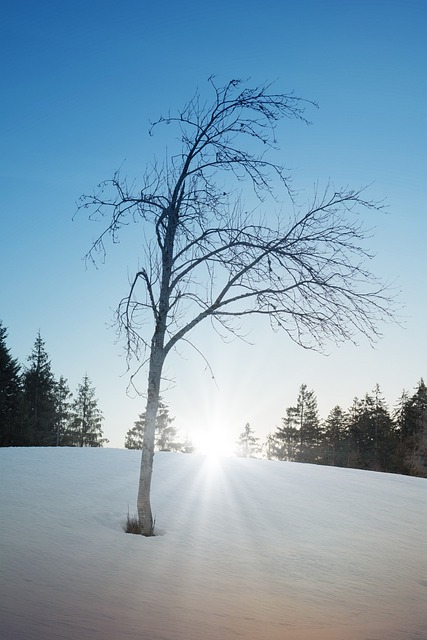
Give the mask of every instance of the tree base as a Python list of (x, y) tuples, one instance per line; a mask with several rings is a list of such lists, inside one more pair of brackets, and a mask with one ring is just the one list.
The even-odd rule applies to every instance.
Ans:
[(134, 534), (138, 535), (142, 535), (146, 537), (155, 537), (155, 518), (148, 532), (144, 532), (139, 520), (138, 514), (130, 515), (128, 511), (126, 523), (123, 528), (126, 533)]

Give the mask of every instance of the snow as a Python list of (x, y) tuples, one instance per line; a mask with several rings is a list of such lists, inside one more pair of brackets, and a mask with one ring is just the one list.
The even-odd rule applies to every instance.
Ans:
[(152, 495), (158, 535), (152, 539), (123, 533), (127, 510), (134, 513), (140, 460), (140, 452), (116, 449), (36, 448), (0, 449), (0, 542), (0, 637), (4, 640), (397, 640), (427, 640), (427, 483), (425, 479), (299, 464), (229, 458), (213, 461), (207, 457), (168, 453), (156, 453)]

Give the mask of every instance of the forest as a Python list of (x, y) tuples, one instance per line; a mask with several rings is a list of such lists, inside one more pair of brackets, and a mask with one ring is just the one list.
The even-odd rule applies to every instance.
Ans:
[(265, 446), (266, 458), (362, 469), (427, 477), (427, 388), (422, 378), (412, 394), (403, 391), (394, 408), (390, 411), (378, 385), (362, 398), (355, 398), (350, 408), (344, 410), (339, 406), (335, 406), (324, 420), (319, 419), (316, 394), (305, 385), (301, 385), (295, 406), (287, 408), (280, 427), (268, 436)]
[[(422, 377), (412, 392), (403, 391), (392, 410), (388, 406), (378, 385), (362, 398), (355, 398), (348, 409), (335, 405), (325, 419), (319, 416), (315, 392), (302, 383), (294, 406), (287, 407), (280, 425), (262, 441), (247, 423), (236, 441), (236, 455), (243, 457), (262, 457), (275, 460), (364, 469), (375, 471), (427, 477), (427, 388)], [(0, 322), (0, 446), (53, 446), (100, 447), (109, 441), (104, 437), (102, 427), (103, 415), (98, 406), (94, 386), (86, 372), (75, 393), (71, 393), (66, 378), (55, 379), (44, 341), (38, 332), (27, 366), (23, 367), (12, 356), (7, 346), (7, 330)], [(192, 453), (196, 450), (188, 438), (182, 439), (170, 416), (167, 404), (161, 399), (156, 424), (156, 449)], [(142, 413), (125, 435), (124, 447), (131, 449), (141, 449), (146, 415)]]
[(55, 379), (44, 341), (38, 332), (31, 354), (27, 357), (28, 365), (23, 367), (12, 357), (6, 344), (7, 330), (0, 321), (0, 446), (84, 446), (99, 447), (108, 441), (103, 435), (102, 425), (103, 415), (99, 409), (94, 387), (86, 372), (74, 395), (70, 392), (66, 377)]

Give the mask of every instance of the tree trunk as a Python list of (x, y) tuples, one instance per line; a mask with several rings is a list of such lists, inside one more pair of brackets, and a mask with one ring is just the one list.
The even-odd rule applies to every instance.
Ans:
[(141, 529), (141, 534), (148, 537), (154, 535), (154, 522), (151, 509), (150, 494), (153, 466), (156, 420), (159, 400), (161, 376), (164, 360), (163, 347), (155, 344), (155, 340), (153, 340), (149, 369), (146, 411), (146, 421), (143, 439), (139, 485), (137, 504), (139, 522)]

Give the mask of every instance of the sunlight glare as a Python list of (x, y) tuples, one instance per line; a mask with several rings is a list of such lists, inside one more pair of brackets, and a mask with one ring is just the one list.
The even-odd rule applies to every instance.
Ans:
[(197, 451), (206, 456), (212, 459), (217, 459), (223, 457), (235, 456), (235, 444), (231, 440), (228, 434), (220, 429), (212, 428), (202, 434), (199, 434), (196, 445), (197, 447)]

